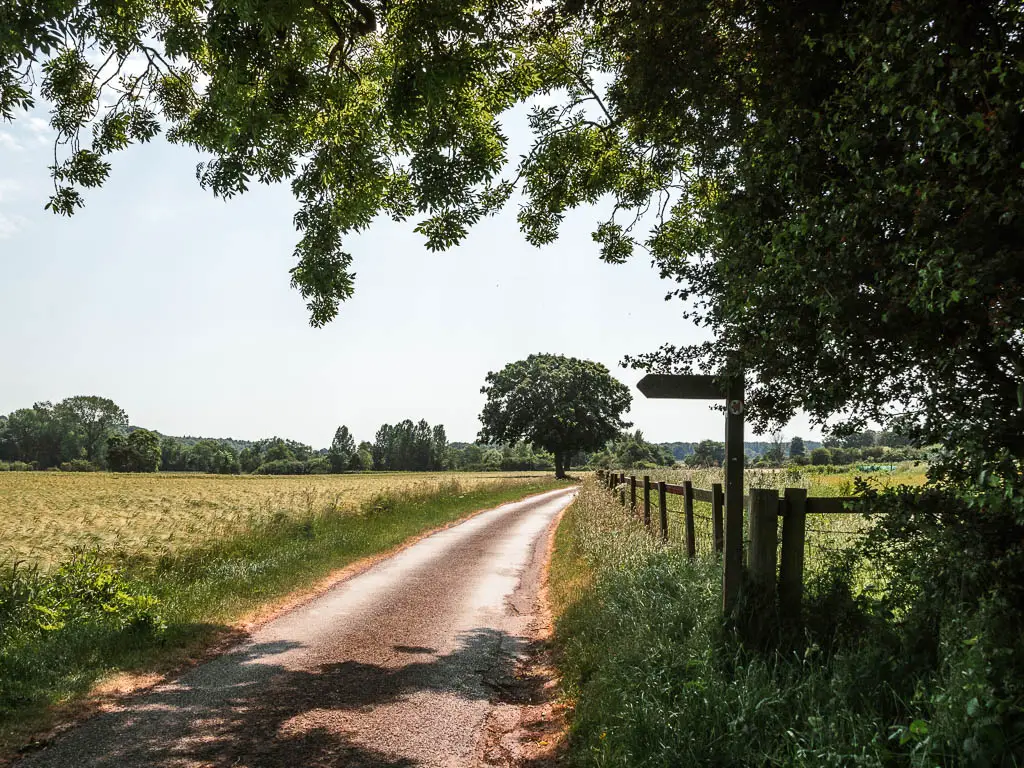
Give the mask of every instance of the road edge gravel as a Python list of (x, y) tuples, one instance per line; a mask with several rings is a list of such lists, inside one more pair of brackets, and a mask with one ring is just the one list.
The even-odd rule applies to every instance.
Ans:
[(530, 626), (529, 646), (525, 656), (516, 665), (513, 684), (506, 687), (494, 701), (486, 719), (478, 742), (476, 760), (479, 766), (502, 768), (551, 768), (562, 765), (567, 754), (570, 706), (561, 699), (561, 681), (553, 656), (554, 616), (549, 594), (550, 573), (557, 533), (565, 515), (577, 501), (578, 493), (552, 521), (545, 533), (544, 550), (538, 589), (534, 601), (534, 620)]

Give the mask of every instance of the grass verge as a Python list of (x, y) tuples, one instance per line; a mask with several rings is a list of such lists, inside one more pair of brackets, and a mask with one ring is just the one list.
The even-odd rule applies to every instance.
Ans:
[(53, 705), (81, 701), (102, 680), (118, 673), (165, 673), (214, 644), (239, 635), (233, 624), (243, 617), (298, 590), (312, 586), (335, 570), (363, 558), (385, 552), (416, 536), (480, 510), (564, 485), (553, 480), (526, 481), (501, 481), (466, 489), (456, 479), (436, 490), (385, 492), (364, 503), (357, 512), (338, 512), (332, 507), (299, 518), (288, 516), (263, 520), (246, 532), (198, 548), (157, 558), (109, 551), (82, 552), (49, 573), (10, 568), (0, 577), (0, 760), (22, 745), (30, 734), (46, 729), (56, 717)]
[(970, 662), (978, 639), (948, 638), (954, 647), (937, 666), (907, 644), (890, 619), (874, 621), (826, 583), (808, 585), (806, 635), (791, 644), (767, 651), (746, 648), (721, 620), (720, 603), (721, 570), (714, 559), (689, 560), (677, 546), (662, 547), (594, 482), (587, 483), (558, 530), (549, 587), (556, 616), (555, 641), (564, 692), (574, 706), (569, 743), (569, 762), (576, 766), (981, 766), (1021, 766), (1020, 734), (986, 709), (985, 697), (973, 691)]

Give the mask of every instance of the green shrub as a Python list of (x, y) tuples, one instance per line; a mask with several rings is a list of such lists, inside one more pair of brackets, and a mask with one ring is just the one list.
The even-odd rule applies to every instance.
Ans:
[(299, 475), (308, 474), (306, 462), (294, 459), (279, 459), (261, 464), (254, 472), (254, 474), (269, 475)]
[(329, 460), (325, 457), (317, 457), (309, 459), (306, 463), (305, 474), (331, 474), (334, 470)]
[(165, 627), (157, 599), (141, 584), (125, 575), (124, 571), (111, 563), (102, 561), (95, 553), (79, 552), (50, 574), (11, 565), (0, 577), (0, 713), (13, 711), (22, 706), (39, 703), (42, 689), (59, 684), (98, 645), (111, 645), (161, 633)]
[(827, 448), (821, 447), (820, 448), (816, 448), (811, 451), (811, 463), (814, 465), (827, 465), (832, 463), (831, 451)]
[(69, 461), (61, 463), (59, 469), (65, 472), (88, 472), (99, 471), (100, 467), (93, 463), (85, 459), (74, 459)]

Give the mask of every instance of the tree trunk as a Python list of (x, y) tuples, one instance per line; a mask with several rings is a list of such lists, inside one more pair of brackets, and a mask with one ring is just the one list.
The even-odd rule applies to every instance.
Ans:
[(555, 469), (555, 473), (556, 479), (564, 479), (566, 475), (564, 465), (563, 453), (559, 451), (554, 451)]

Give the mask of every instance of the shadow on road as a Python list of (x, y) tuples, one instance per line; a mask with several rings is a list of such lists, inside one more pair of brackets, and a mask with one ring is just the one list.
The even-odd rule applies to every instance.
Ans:
[[(456, 650), (437, 656), (433, 648), (393, 645), (395, 656), (387, 666), (349, 661), (296, 670), (287, 668), (289, 652), (301, 650), (297, 644), (284, 642), (252, 645), (228, 654), (194, 670), (168, 686), (126, 702), (122, 710), (97, 717), (21, 763), (25, 766), (178, 766), (198, 764), (212, 768), (243, 767), (257, 768), (343, 766), (398, 768), (419, 764), (390, 751), (366, 745), (364, 718), (376, 708), (422, 692), (444, 693), (469, 701), (513, 700), (526, 682), (515, 676), (516, 657), (526, 649), (527, 640), (491, 629), (477, 629), (461, 634)], [(362, 739), (346, 728), (346, 720), (356, 714), (361, 718)]]

